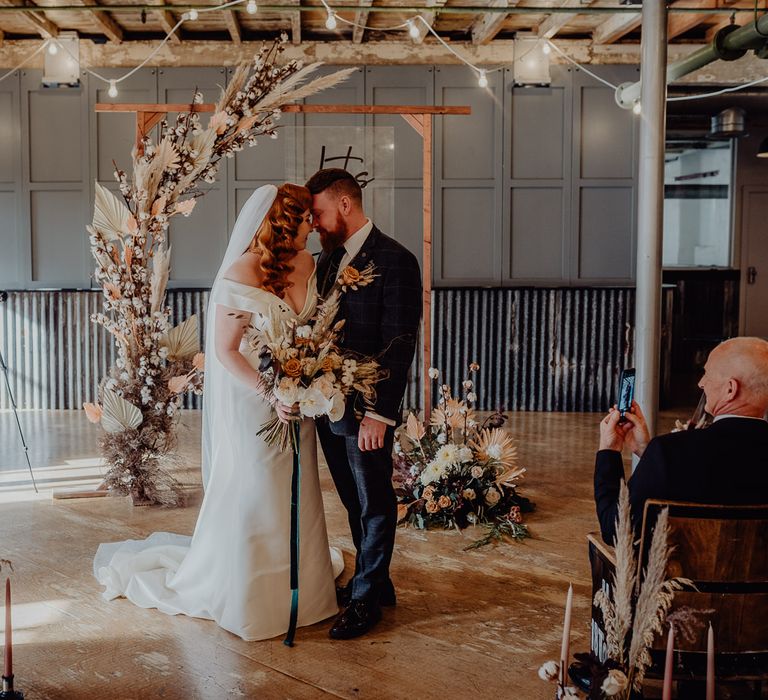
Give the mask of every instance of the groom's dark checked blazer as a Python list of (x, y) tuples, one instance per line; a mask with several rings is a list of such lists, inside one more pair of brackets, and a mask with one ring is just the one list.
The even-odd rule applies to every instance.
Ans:
[[(398, 424), (401, 420), (401, 406), (407, 383), (407, 373), (414, 356), (421, 317), (422, 299), (421, 273), (415, 255), (374, 226), (357, 255), (349, 264), (360, 271), (373, 261), (376, 276), (373, 282), (343, 295), (337, 318), (345, 320), (341, 348), (376, 358), (388, 376), (376, 385), (377, 396), (373, 408), (375, 413)], [(383, 448), (363, 453), (358, 447), (359, 422), (353, 408), (364, 411), (363, 401), (350, 399), (343, 420), (333, 423), (321, 418), (317, 425), (321, 444), (339, 495), (347, 511), (352, 536), (357, 551), (355, 573), (352, 583), (352, 598), (377, 603), (381, 594), (392, 590), (389, 568), (394, 542), (397, 517), (396, 499), (392, 483), (392, 454), (394, 427), (387, 427)], [(335, 280), (339, 257), (333, 266), (333, 254), (322, 253), (317, 263), (317, 279), (321, 296), (326, 295)]]

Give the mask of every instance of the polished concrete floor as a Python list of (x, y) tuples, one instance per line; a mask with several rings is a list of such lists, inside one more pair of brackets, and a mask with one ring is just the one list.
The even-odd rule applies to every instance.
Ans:
[[(399, 531), (392, 572), (400, 598), (396, 609), (386, 609), (383, 622), (369, 635), (354, 641), (330, 641), (326, 623), (299, 630), (297, 645), (290, 650), (279, 640), (246, 643), (209, 622), (139, 609), (124, 600), (105, 602), (91, 573), (92, 556), (100, 542), (144, 537), (155, 530), (192, 533), (200, 501), (199, 452), (199, 413), (183, 413), (181, 426), (182, 462), (176, 474), (191, 492), (190, 506), (175, 510), (133, 507), (128, 499), (51, 500), (51, 490), (96, 485), (101, 473), (96, 445), (100, 430), (86, 421), (82, 412), (22, 412), (20, 416), (41, 494), (33, 492), (12, 413), (0, 412), (0, 556), (14, 563), (14, 669), (18, 686), (30, 698), (326, 698), (552, 698), (551, 687), (536, 678), (539, 664), (558, 655), (566, 589), (573, 582), (575, 593), (572, 650), (588, 650), (590, 580), (584, 535), (597, 527), (592, 498), (592, 468), (599, 416), (594, 414), (513, 413), (508, 427), (517, 439), (522, 463), (528, 470), (523, 491), (537, 503), (537, 511), (528, 518), (532, 539), (473, 552), (461, 551), (477, 533)], [(331, 543), (344, 549), (349, 572), (352, 548), (344, 514), (325, 466), (320, 468)]]

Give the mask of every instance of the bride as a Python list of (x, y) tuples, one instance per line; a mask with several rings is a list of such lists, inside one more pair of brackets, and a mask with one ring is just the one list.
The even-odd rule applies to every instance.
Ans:
[[(203, 418), (203, 481), (205, 492), (193, 537), (156, 532), (146, 540), (101, 544), (94, 560), (94, 575), (105, 588), (104, 597), (109, 600), (123, 595), (139, 607), (213, 620), (223, 628), (249, 641), (273, 638), (287, 632), (291, 605), (290, 568), (290, 517), (292, 452), (269, 446), (255, 433), (272, 415), (274, 398), (269, 395), (257, 370), (259, 361), (244, 339), (246, 326), (265, 324), (271, 313), (295, 318), (304, 324), (313, 314), (318, 303), (313, 259), (305, 247), (311, 228), (310, 191), (291, 183), (277, 188), (271, 184), (257, 189), (242, 208), (212, 289), (207, 315), (205, 383)], [(340, 551), (329, 549), (318, 472), (314, 421), (305, 418), (301, 425), (300, 539), (298, 624), (305, 627), (338, 613), (334, 580), (343, 567)], [(276, 405), (279, 416), (287, 419), (286, 406)]]

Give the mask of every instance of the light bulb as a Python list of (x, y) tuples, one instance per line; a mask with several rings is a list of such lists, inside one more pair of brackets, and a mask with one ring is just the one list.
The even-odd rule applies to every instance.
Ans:
[(256, 0), (248, 0), (246, 7), (247, 12), (250, 14), (255, 14), (257, 11), (257, 5), (255, 1)]
[(542, 47), (542, 51), (545, 55), (549, 55), (551, 51), (551, 48), (548, 42), (545, 41)]
[(58, 52), (58, 48), (57, 44), (53, 41), (50, 41), (48, 45), (48, 53), (51, 55), (56, 55)]
[(116, 80), (112, 78), (109, 82), (110, 88), (109, 86), (108, 93), (109, 97), (113, 98), (117, 97), (118, 93), (118, 91), (116, 85)]
[(193, 8), (188, 12), (189, 19), (193, 21), (198, 19), (199, 15), (198, 11), (197, 10)]
[(409, 34), (412, 39), (419, 39), (419, 29), (416, 24), (414, 20), (410, 19), (407, 22)]
[(479, 73), (478, 83), (479, 87), (484, 88), (488, 87), (488, 82), (485, 70), (481, 69)]
[(635, 115), (637, 115), (641, 114), (641, 104), (639, 100), (635, 100), (633, 104), (632, 110)]
[(325, 25), (328, 30), (335, 30), (337, 27), (337, 22), (335, 14), (329, 9), (328, 12), (328, 16), (326, 20)]

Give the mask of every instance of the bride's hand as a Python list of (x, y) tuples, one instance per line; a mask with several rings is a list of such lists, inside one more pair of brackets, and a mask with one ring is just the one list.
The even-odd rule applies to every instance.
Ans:
[(275, 404), (275, 409), (280, 421), (286, 424), (297, 419), (299, 406), (296, 404), (290, 406), (277, 401)]

